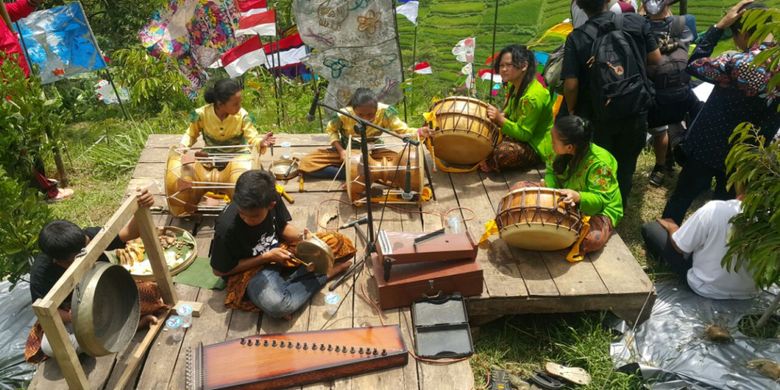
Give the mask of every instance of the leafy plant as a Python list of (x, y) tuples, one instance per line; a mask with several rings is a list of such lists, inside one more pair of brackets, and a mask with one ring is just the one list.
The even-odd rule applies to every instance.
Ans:
[(140, 154), (144, 147), (149, 134), (154, 133), (153, 128), (146, 124), (142, 124), (133, 127), (128, 131), (112, 135), (109, 142), (98, 144), (91, 148), (86, 155), (93, 167), (94, 175), (102, 178), (113, 179), (134, 169)]
[[(765, 41), (769, 35), (776, 37), (780, 36), (780, 9), (776, 8), (770, 8), (766, 9), (756, 9), (745, 12), (743, 26), (748, 30), (756, 28), (750, 39), (751, 43), (757, 43)], [(753, 64), (759, 65), (765, 65), (767, 69), (772, 69), (776, 70), (780, 69), (780, 46), (776, 45), (772, 45), (755, 57)], [(780, 72), (776, 71), (770, 80), (767, 88), (768, 94), (773, 94), (776, 100), (780, 98), (777, 91), (780, 84)], [(778, 110), (780, 113), (780, 105), (777, 105)]]
[(170, 60), (160, 60), (148, 54), (146, 50), (139, 46), (135, 46), (130, 48), (118, 50), (112, 54), (117, 72), (117, 79), (130, 90), (131, 103), (136, 109), (146, 114), (159, 112), (164, 108), (175, 110), (181, 110), (190, 107), (191, 103), (184, 93), (182, 88), (189, 83), (175, 68), (175, 64)]
[(26, 181), (20, 181), (8, 176), (5, 170), (0, 166), (0, 196), (3, 206), (0, 210), (0, 218), (3, 222), (0, 226), (0, 265), (0, 279), (7, 278), (12, 284), (16, 284), (23, 275), (29, 272), (29, 261), (37, 251), (37, 240), (39, 231), (50, 220), (51, 216), (49, 209), (41, 200), (42, 195), (25, 185)]

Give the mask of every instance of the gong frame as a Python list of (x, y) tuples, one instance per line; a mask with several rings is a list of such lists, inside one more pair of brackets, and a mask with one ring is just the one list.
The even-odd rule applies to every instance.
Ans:
[[(154, 277), (164, 302), (175, 309), (176, 305), (187, 304), (192, 305), (194, 317), (199, 315), (203, 303), (195, 302), (179, 302), (157, 233), (150, 210), (146, 208), (139, 208), (136, 196), (130, 196), (111, 217), (105, 226), (90, 242), (83, 257), (79, 257), (70, 265), (45, 297), (37, 299), (33, 304), (33, 309), (46, 335), (54, 353), (54, 357), (69, 387), (73, 389), (89, 389), (89, 382), (83, 367), (71, 342), (63, 321), (58, 312), (59, 307), (96, 262), (126, 223), (134, 216), (139, 229), (141, 238), (148, 254)], [(157, 323), (150, 326), (145, 337), (136, 347), (126, 362), (125, 368), (115, 388), (124, 388), (154, 339), (162, 328), (171, 310), (167, 310)]]

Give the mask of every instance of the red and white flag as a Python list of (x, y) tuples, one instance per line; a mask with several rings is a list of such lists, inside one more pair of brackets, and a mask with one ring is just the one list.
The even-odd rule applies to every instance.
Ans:
[(419, 74), (433, 74), (432, 69), (429, 63), (427, 62), (420, 62), (415, 64), (414, 69), (414, 73)]
[(240, 13), (240, 17), (245, 17), (259, 13), (268, 11), (267, 2), (266, 0), (238, 0), (238, 6)]
[(488, 69), (483, 69), (479, 71), (478, 70), (478, 75), (482, 80), (491, 81), (495, 83), (501, 83), (502, 79), (500, 75), (498, 74), (493, 74), (492, 70)]
[(300, 37), (299, 33), (295, 33), (278, 41), (264, 45), (264, 50), (270, 63), (270, 67), (273, 68), (293, 66), (302, 63), (303, 58), (307, 56), (306, 47)]
[(272, 36), (276, 35), (276, 17), (275, 10), (271, 10), (260, 13), (253, 14), (249, 16), (241, 16), (238, 27), (235, 31), (235, 36), (249, 35)]
[(248, 70), (254, 67), (261, 66), (267, 66), (268, 62), (265, 54), (263, 50), (263, 45), (258, 36), (254, 36), (238, 46), (224, 53), (221, 58), (221, 64), (232, 79), (243, 74)]

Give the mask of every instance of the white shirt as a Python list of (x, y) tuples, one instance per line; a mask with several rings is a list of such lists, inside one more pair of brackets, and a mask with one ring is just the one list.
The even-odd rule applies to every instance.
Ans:
[(743, 266), (736, 272), (730, 272), (721, 266), (721, 262), (728, 249), (727, 245), (731, 228), (730, 219), (735, 215), (741, 212), (741, 200), (729, 200), (727, 201), (710, 201), (698, 210), (673, 234), (672, 239), (679, 249), (692, 255), (692, 267), (687, 274), (687, 280), (691, 289), (698, 294), (705, 297), (715, 299), (748, 299), (754, 297), (758, 291), (751, 275)]

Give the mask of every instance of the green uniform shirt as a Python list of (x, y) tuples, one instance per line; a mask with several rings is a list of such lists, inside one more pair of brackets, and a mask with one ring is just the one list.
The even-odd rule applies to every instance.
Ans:
[(589, 216), (602, 215), (609, 217), (614, 228), (622, 218), (623, 214), (622, 200), (616, 175), (617, 169), (617, 163), (614, 157), (606, 150), (592, 143), (590, 149), (573, 174), (565, 182), (561, 181), (568, 175), (568, 171), (560, 176), (554, 174), (551, 160), (547, 161), (545, 180), (545, 186), (553, 188), (569, 189), (579, 192), (581, 198), (579, 207), (582, 213)]
[(534, 78), (521, 98), (511, 97), (505, 109), (505, 116), (506, 120), (501, 130), (504, 135), (531, 145), (544, 162), (553, 159), (552, 145), (550, 131), (553, 124), (552, 110), (554, 105), (554, 100), (547, 89), (543, 87), (539, 81)]

